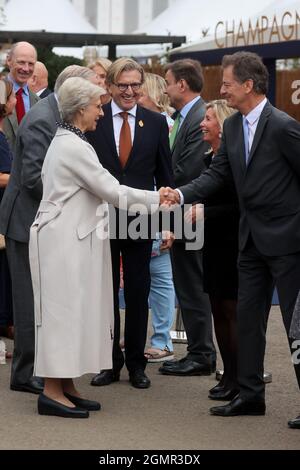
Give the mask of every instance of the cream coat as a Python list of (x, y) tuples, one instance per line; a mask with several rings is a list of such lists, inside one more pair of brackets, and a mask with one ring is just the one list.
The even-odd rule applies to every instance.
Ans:
[(97, 373), (102, 369), (110, 369), (112, 364), (113, 300), (113, 289), (109, 238), (98, 235), (104, 232), (100, 229), (107, 221), (107, 201), (118, 207), (121, 204), (127, 206), (138, 203), (145, 205), (145, 210), (157, 210), (159, 199), (158, 193), (121, 186), (115, 178), (101, 165), (93, 148), (87, 143), (70, 131), (59, 129), (50, 146), (45, 159), (42, 171), (43, 187), (43, 198), (30, 234), (30, 261), (35, 302), (36, 348), (34, 374), (43, 377), (77, 377), (87, 373)]

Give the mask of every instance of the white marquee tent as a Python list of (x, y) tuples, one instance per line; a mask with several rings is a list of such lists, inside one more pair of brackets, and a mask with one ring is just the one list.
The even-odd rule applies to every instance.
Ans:
[(16, 31), (39, 31), (44, 30), (48, 32), (81, 33), (95, 33), (96, 31), (90, 23), (81, 16), (69, 0), (29, 0), (25, 3), (24, 0), (9, 0), (4, 8), (4, 13), (7, 20), (0, 27), (1, 30)]
[[(220, 22), (231, 24), (233, 20), (238, 24), (240, 20), (246, 20), (263, 15), (270, 16), (276, 12), (296, 9), (300, 10), (300, 0), (251, 0), (245, 8), (245, 3), (240, 0), (213, 0), (209, 2), (205, 0), (176, 0), (172, 5), (141, 30), (135, 32), (157, 35), (185, 35), (188, 43), (179, 50), (187, 52), (200, 49), (209, 49), (215, 47), (214, 37), (216, 24)], [(49, 32), (86, 33), (95, 33), (96, 31), (76, 10), (69, 0), (29, 0), (25, 2), (21, 0), (9, 0), (4, 9), (6, 20), (5, 24), (0, 25), (0, 29), (11, 30), (37, 31), (44, 30)], [(137, 57), (162, 54), (167, 50), (168, 45), (150, 45), (140, 46), (118, 46), (116, 55), (133, 55)], [(56, 48), (55, 52), (83, 57), (83, 48)], [(107, 51), (106, 47), (99, 48), (101, 55), (105, 55)], [(222, 35), (222, 27), (218, 32)]]
[[(249, 17), (255, 15), (256, 13), (274, 2), (274, 0), (252, 0), (246, 4), (240, 0), (213, 0), (209, 2), (206, 0), (177, 0), (173, 6), (167, 9), (151, 22), (146, 25), (140, 33), (157, 34), (186, 35), (187, 42), (198, 41), (203, 37), (203, 33), (209, 35), (213, 34), (212, 27), (219, 21), (234, 20), (238, 21), (245, 16)], [(282, 0), (277, 0), (276, 4), (283, 3)]]
[[(78, 12), (69, 0), (29, 0), (25, 2), (22, 0), (9, 0), (4, 8), (4, 15), (0, 26), (0, 30), (15, 31), (38, 31), (72, 33), (96, 33), (95, 28), (84, 18)], [(66, 55), (75, 55), (82, 58), (83, 53), (81, 48), (55, 48), (54, 52)]]
[[(229, 7), (224, 14), (215, 14), (206, 16), (206, 11), (202, 18), (204, 29), (209, 29), (205, 37), (193, 37), (193, 41), (173, 51), (191, 52), (218, 48), (215, 38), (216, 25), (219, 23), (218, 32), (219, 44), (224, 44), (226, 35), (226, 21), (228, 25), (228, 29), (231, 29), (234, 21), (235, 27), (235, 36), (231, 35), (229, 43), (232, 46), (234, 42), (237, 46), (245, 45), (243, 42), (243, 32), (250, 39), (249, 45), (253, 44), (281, 42), (281, 40), (290, 36), (293, 28), (294, 34), (290, 39), (300, 39), (300, 25), (296, 17), (296, 11), (300, 16), (300, 0), (252, 0), (251, 4), (247, 5), (246, 11), (241, 3), (241, 7), (231, 10), (229, 6), (235, 4), (236, 0), (227, 0), (223, 5), (224, 8)], [(257, 26), (263, 30), (261, 35), (256, 35), (254, 41), (251, 35), (247, 35), (250, 20), (253, 31)], [(208, 26), (204, 26), (206, 20)], [(217, 0), (213, 4), (219, 3)], [(241, 23), (241, 29), (238, 28)], [(298, 27), (298, 33), (295, 32)], [(180, 34), (179, 30), (176, 34)], [(236, 38), (240, 34), (239, 39)]]
[[(192, 42), (201, 40), (203, 36), (203, 30), (210, 38), (214, 33), (214, 25), (220, 20), (232, 19), (239, 20), (245, 16), (252, 16), (261, 9), (270, 4), (275, 0), (252, 0), (248, 3), (246, 8), (242, 0), (212, 0), (208, 3), (207, 0), (178, 0), (148, 24), (144, 26), (142, 30), (137, 30), (136, 34), (163, 35), (184, 35), (187, 39), (187, 45)], [(165, 45), (133, 46), (121, 46), (117, 48), (117, 55), (133, 55), (137, 57), (149, 55), (163, 55), (171, 45)], [(106, 49), (102, 48), (100, 50), (106, 53)], [(280, 0), (276, 3), (282, 3)]]

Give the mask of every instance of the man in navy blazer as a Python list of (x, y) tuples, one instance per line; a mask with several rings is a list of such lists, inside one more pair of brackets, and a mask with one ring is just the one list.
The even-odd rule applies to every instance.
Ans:
[[(168, 183), (173, 187), (172, 169), (168, 135), (168, 127), (165, 117), (159, 114), (145, 109), (137, 104), (144, 79), (144, 69), (132, 59), (122, 58), (113, 63), (109, 70), (106, 78), (109, 92), (112, 97), (111, 103), (103, 106), (104, 116), (98, 123), (96, 131), (87, 134), (88, 139), (95, 149), (102, 164), (122, 184), (140, 189), (153, 190), (155, 184), (158, 189)], [(151, 256), (152, 242), (150, 238), (134, 240), (127, 233), (128, 223), (122, 224), (122, 213), (117, 211), (117, 227), (123, 235), (114, 237), (112, 233), (111, 246), (114, 289), (114, 307), (115, 319), (113, 353), (113, 370), (103, 370), (92, 379), (92, 385), (106, 385), (119, 380), (120, 371), (124, 364), (124, 358), (119, 344), (120, 334), (120, 319), (118, 295), (120, 282), (120, 254), (122, 256), (124, 279), (124, 293), (126, 306), (125, 319), (125, 361), (131, 384), (137, 388), (149, 388), (150, 382), (144, 371), (147, 362), (144, 353), (147, 332), (148, 310), (148, 299), (150, 284), (149, 264)], [(131, 151), (124, 162), (123, 158), (122, 134), (124, 129), (127, 125), (127, 138), (131, 142)]]
[[(265, 385), (263, 379), (263, 369), (269, 304), (274, 284), (277, 288), (284, 325), (288, 335), (295, 303), (300, 287), (300, 124), (285, 113), (272, 106), (267, 100), (268, 72), (261, 60), (255, 53), (239, 52), (223, 58), (223, 81), (221, 93), (231, 107), (236, 108), (239, 112), (225, 120), (221, 146), (209, 169), (188, 185), (179, 187), (175, 194), (181, 193), (181, 203), (190, 203), (203, 200), (211, 195), (227, 181), (234, 181), (239, 200), (240, 210), (239, 245), (238, 344), (238, 380), (240, 392), (228, 405), (211, 408), (211, 414), (222, 416), (251, 415), (265, 415)], [(288, 422), (290, 427), (300, 428), (300, 416)], [(300, 386), (300, 365), (295, 362), (294, 366), (299, 386)], [(293, 345), (290, 339), (290, 347), (293, 352)]]

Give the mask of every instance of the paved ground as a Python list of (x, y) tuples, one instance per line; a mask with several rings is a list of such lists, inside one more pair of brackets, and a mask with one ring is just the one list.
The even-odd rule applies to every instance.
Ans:
[[(105, 387), (97, 388), (89, 386), (90, 376), (85, 376), (78, 381), (81, 390), (88, 398), (101, 400), (103, 411), (92, 413), (88, 420), (70, 420), (52, 417), (42, 417), (37, 414), (35, 395), (9, 391), (9, 372), (10, 364), (0, 366), (0, 402), (1, 406), (0, 427), (0, 449), (122, 449), (126, 450), (185, 449), (300, 449), (300, 430), (292, 430), (287, 428), (287, 419), (300, 414), (300, 399), (292, 367), (288, 355), (288, 348), (278, 307), (273, 307), (269, 322), (268, 345), (265, 368), (273, 373), (273, 383), (267, 386), (267, 413), (265, 417), (243, 417), (225, 418), (209, 416), (208, 408), (215, 404), (207, 398), (207, 390), (215, 384), (214, 377), (189, 377), (185, 378), (161, 376), (158, 372), (158, 364), (152, 364), (147, 367), (147, 371), (152, 381), (152, 387), (147, 390), (137, 390), (130, 386), (127, 380), (127, 373), (123, 371), (121, 382)], [(184, 356), (185, 345), (174, 345), (177, 357)]]

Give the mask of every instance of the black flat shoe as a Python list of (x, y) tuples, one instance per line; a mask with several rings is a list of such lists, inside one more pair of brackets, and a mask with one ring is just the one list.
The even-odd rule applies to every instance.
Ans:
[(229, 401), (236, 397), (237, 394), (238, 396), (239, 391), (240, 390), (236, 388), (232, 389), (227, 389), (223, 388), (218, 391), (220, 392), (210, 393), (209, 392), (208, 398), (213, 399), (211, 400)]
[(150, 379), (146, 375), (143, 370), (137, 370), (129, 373), (129, 380), (134, 388), (145, 389), (150, 387), (151, 383)]
[(288, 421), (288, 426), (291, 428), (296, 429), (300, 429), (300, 415), (294, 419)]
[(189, 359), (185, 359), (185, 361), (172, 363), (174, 364), (164, 365), (159, 368), (159, 372), (165, 375), (184, 376), (191, 376), (210, 375), (212, 372), (212, 366), (208, 364), (204, 364), (193, 361)]
[(118, 372), (111, 370), (104, 370), (92, 378), (91, 383), (91, 385), (96, 386), (101, 386), (108, 385), (112, 383), (120, 380), (120, 372)]
[(10, 388), (11, 390), (16, 391), (31, 393), (35, 394), (39, 394), (43, 392), (43, 380), (39, 378), (32, 377), (28, 382), (21, 384), (11, 383)]
[(57, 401), (51, 399), (42, 393), (38, 397), (38, 413), (41, 415), (55, 416), (69, 418), (89, 418), (89, 412), (76, 406), (74, 407), (69, 407)]
[(178, 360), (175, 359), (171, 360), (164, 361), (162, 366), (165, 367), (165, 366), (167, 367), (171, 366), (171, 367), (175, 365), (175, 364), (179, 364), (184, 362), (189, 359), (188, 358), (187, 356), (184, 357)]
[(218, 384), (216, 385), (209, 390), (209, 394), (211, 395), (212, 394), (218, 393), (222, 391), (224, 391), (225, 387), (222, 385)]
[(64, 395), (77, 407), (90, 411), (96, 411), (101, 409), (101, 405), (99, 402), (81, 398), (80, 397), (76, 397), (65, 392)]
[(255, 416), (260, 415), (265, 415), (266, 406), (264, 400), (260, 400), (250, 401), (238, 396), (232, 400), (229, 404), (222, 406), (218, 406), (210, 408), (210, 412), (212, 415), (228, 417), (232, 416), (249, 415)]

